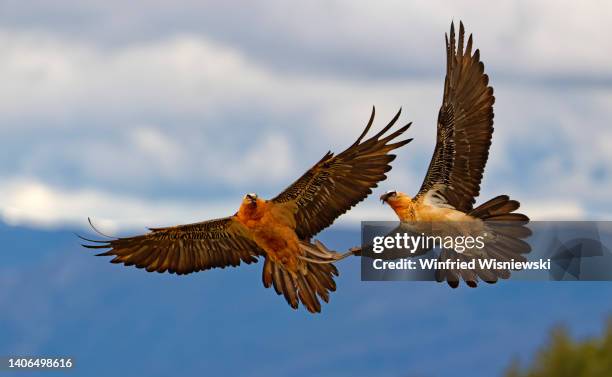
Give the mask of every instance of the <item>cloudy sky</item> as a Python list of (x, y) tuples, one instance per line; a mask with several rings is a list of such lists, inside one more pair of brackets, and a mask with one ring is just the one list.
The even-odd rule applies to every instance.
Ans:
[[(414, 193), (420, 185), (434, 145), (436, 113), (441, 100), (444, 65), (444, 35), (451, 21), (462, 19), (480, 51), (496, 93), (494, 140), (480, 200), (505, 192), (523, 202), (527, 213), (536, 219), (610, 219), (612, 212), (612, 60), (610, 46), (612, 3), (605, 1), (580, 2), (560, 1), (486, 1), (454, 2), (432, 1), (403, 2), (312, 1), (302, 4), (277, 1), (258, 2), (257, 8), (241, 2), (135, 2), (58, 0), (53, 2), (4, 0), (0, 4), (0, 214), (4, 222), (48, 227), (84, 225), (88, 215), (108, 230), (191, 221), (233, 213), (245, 191), (269, 197), (276, 194), (331, 149), (337, 152), (352, 143), (367, 121), (372, 104), (377, 106), (376, 126), (382, 126), (402, 107), (401, 123), (414, 122), (409, 134), (416, 139), (401, 151), (389, 179), (381, 184), (380, 191), (395, 188)], [(393, 218), (392, 214), (371, 198), (341, 222)]]

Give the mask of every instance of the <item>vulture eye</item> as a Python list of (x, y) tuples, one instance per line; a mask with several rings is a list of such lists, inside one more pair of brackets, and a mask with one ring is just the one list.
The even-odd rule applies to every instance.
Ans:
[(253, 193), (250, 193), (245, 195), (245, 198), (251, 200), (251, 201), (255, 201), (257, 198), (257, 194)]

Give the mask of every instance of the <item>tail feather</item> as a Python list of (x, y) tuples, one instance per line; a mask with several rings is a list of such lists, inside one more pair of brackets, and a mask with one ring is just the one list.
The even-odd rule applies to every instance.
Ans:
[[(336, 290), (336, 285), (334, 280), (334, 276), (338, 276), (338, 271), (332, 263), (316, 263), (306, 262), (306, 268), (304, 272), (300, 271), (292, 273), (284, 269), (282, 265), (273, 261), (267, 257), (265, 261), (262, 278), (264, 286), (267, 288), (273, 286), (276, 293), (284, 296), (288, 304), (294, 309), (298, 309), (300, 301), (309, 312), (313, 313), (317, 313), (321, 311), (321, 299), (325, 302), (329, 302), (329, 293)], [(315, 260), (322, 261), (326, 260), (321, 256), (321, 251), (329, 252), (325, 246), (319, 242), (312, 244), (305, 242), (301, 244), (301, 248), (306, 257)]]
[[(520, 208), (520, 202), (512, 200), (506, 195), (500, 195), (486, 202), (469, 212), (470, 216), (478, 218), (484, 221), (492, 241), (487, 242), (484, 250), (485, 256), (469, 255), (458, 253), (453, 250), (443, 250), (438, 260), (457, 259), (465, 261), (481, 258), (493, 258), (500, 261), (526, 261), (524, 254), (531, 252), (531, 247), (524, 239), (531, 235), (531, 230), (524, 226), (529, 222), (529, 218), (523, 214), (514, 212)], [(473, 271), (469, 270), (449, 270), (436, 272), (436, 280), (440, 282), (446, 280), (450, 287), (457, 288), (460, 278), (470, 287), (476, 287), (478, 279), (490, 283), (494, 283), (501, 279), (508, 279), (512, 273), (508, 270), (487, 270), (478, 268)]]
[(515, 213), (513, 212), (520, 208), (520, 204), (517, 200), (512, 200), (506, 195), (500, 195), (486, 202), (469, 212), (469, 215), (483, 220), (504, 221), (529, 221), (529, 219), (526, 215)]

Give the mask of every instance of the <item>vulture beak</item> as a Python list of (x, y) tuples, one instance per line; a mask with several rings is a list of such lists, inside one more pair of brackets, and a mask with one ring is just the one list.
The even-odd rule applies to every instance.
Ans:
[(388, 191), (388, 192), (380, 196), (380, 199), (382, 203), (383, 204), (387, 203), (388, 199), (393, 196), (397, 194), (396, 193), (395, 191)]
[(252, 193), (250, 193), (246, 195), (246, 197), (250, 202), (251, 203), (255, 203), (257, 199), (257, 195)]
[(382, 204), (385, 204), (389, 196), (389, 193), (386, 193), (382, 195), (381, 194), (380, 199)]

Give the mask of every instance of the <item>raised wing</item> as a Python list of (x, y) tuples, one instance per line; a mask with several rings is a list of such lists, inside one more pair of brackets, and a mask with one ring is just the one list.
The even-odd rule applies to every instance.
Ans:
[(127, 266), (134, 265), (139, 268), (145, 268), (149, 273), (153, 271), (186, 274), (218, 267), (237, 266), (242, 262), (249, 264), (257, 261), (257, 256), (264, 255), (264, 251), (251, 240), (245, 227), (231, 217), (218, 219), (197, 223), (164, 228), (152, 228), (150, 233), (126, 238), (116, 238), (103, 241), (85, 239), (96, 244), (82, 245), (94, 249), (111, 249), (98, 255), (103, 256), (115, 256), (111, 263), (122, 263)]
[(459, 33), (458, 47), (456, 48), (454, 25), (451, 23), (450, 42), (446, 36), (447, 60), (447, 69), (445, 81), (443, 102), (438, 117), (436, 146), (424, 181), (416, 197), (423, 197), (427, 195), (433, 195), (444, 203), (464, 212), (471, 210), (479, 193), (480, 185), (487, 159), (493, 131), (493, 107), (494, 101), (493, 88), (488, 85), (488, 77), (484, 72), (484, 66), (480, 59), (478, 49), (472, 55), (472, 36), (470, 35), (464, 51), (464, 28), (461, 22)]
[(301, 239), (308, 239), (332, 224), (335, 219), (368, 196), (377, 185), (379, 181), (386, 179), (385, 173), (391, 169), (390, 162), (394, 160), (396, 156), (389, 152), (406, 144), (413, 139), (403, 140), (389, 144), (408, 129), (410, 124), (404, 126), (387, 136), (382, 136), (395, 124), (401, 113), (401, 109), (388, 125), (377, 134), (365, 141), (361, 142), (371, 127), (375, 113), (374, 107), (370, 119), (365, 129), (356, 142), (343, 152), (336, 156), (329, 152), (308, 171), (273, 200), (278, 203), (285, 203), (293, 201), (297, 205), (296, 220), (296, 232)]

